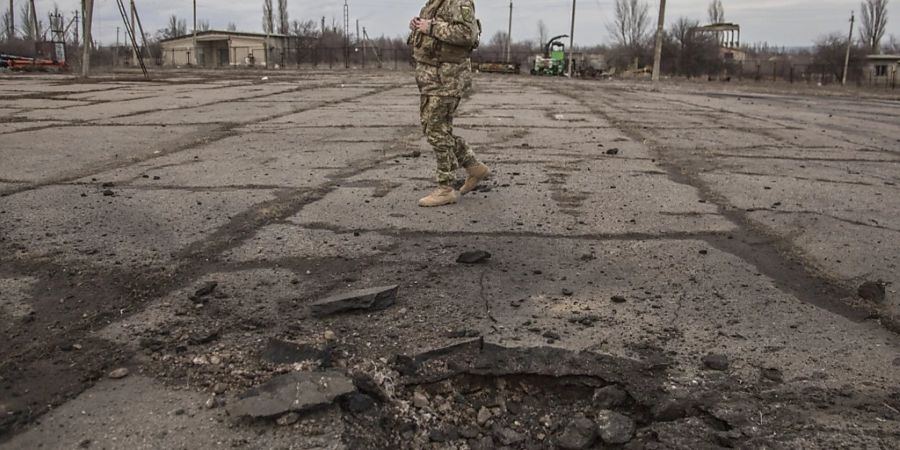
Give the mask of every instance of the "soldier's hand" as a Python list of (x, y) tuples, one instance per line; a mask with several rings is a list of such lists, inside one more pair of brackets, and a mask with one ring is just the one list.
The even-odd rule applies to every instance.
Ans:
[(414, 32), (417, 28), (419, 20), (420, 22), (420, 17), (413, 17), (410, 22), (409, 25), (409, 29)]
[(421, 19), (416, 22), (416, 29), (421, 32), (426, 34), (430, 33), (431, 27), (434, 20), (428, 19)]

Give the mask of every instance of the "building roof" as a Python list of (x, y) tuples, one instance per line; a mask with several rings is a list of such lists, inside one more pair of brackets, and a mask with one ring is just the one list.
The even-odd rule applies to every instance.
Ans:
[(716, 23), (695, 28), (695, 30), (708, 31), (714, 32), (731, 31), (740, 31), (740, 27), (738, 24), (730, 23)]
[[(281, 34), (271, 34), (267, 35), (263, 33), (255, 33), (231, 31), (215, 30), (208, 30), (206, 31), (200, 31), (196, 34), (198, 39), (206, 37), (206, 40), (212, 40), (209, 38), (216, 38), (241, 37), (264, 38), (268, 37), (285, 38), (288, 36)], [(180, 36), (161, 40), (160, 43), (175, 41), (185, 39), (191, 39), (195, 36), (192, 33)]]
[(872, 61), (898, 62), (900, 62), (900, 55), (893, 55), (876, 54), (872, 55), (867, 55), (865, 59)]

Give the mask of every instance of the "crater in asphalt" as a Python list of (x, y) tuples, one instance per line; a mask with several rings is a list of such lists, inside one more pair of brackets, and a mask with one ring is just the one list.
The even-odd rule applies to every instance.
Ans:
[[(673, 399), (660, 386), (667, 376), (661, 366), (597, 353), (572, 351), (553, 347), (506, 347), (476, 339), (415, 355), (394, 357), (393, 365), (399, 376), (391, 388), (392, 398), (375, 406), (375, 402), (344, 401), (346, 430), (343, 441), (352, 448), (427, 448), (435, 443), (447, 445), (465, 444), (474, 449), (508, 446), (514, 448), (591, 448), (595, 445), (655, 442), (653, 424), (695, 417), (705, 424), (709, 444), (722, 443), (722, 434), (732, 432), (731, 425), (704, 412), (712, 408), (711, 403)], [(733, 433), (731, 445), (741, 439)]]

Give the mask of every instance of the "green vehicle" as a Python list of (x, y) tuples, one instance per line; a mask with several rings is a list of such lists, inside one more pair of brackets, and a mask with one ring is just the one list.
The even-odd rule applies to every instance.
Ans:
[(551, 39), (545, 46), (543, 55), (538, 55), (534, 57), (534, 64), (531, 73), (532, 75), (549, 76), (561, 76), (565, 74), (567, 65), (566, 58), (565, 45), (560, 40), (568, 37), (568, 35), (561, 35)]

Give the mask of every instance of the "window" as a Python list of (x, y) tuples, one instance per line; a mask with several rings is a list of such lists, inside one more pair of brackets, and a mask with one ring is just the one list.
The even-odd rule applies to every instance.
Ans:
[(876, 65), (875, 68), (875, 76), (878, 77), (882, 77), (887, 76), (888, 72), (888, 66), (886, 65)]

